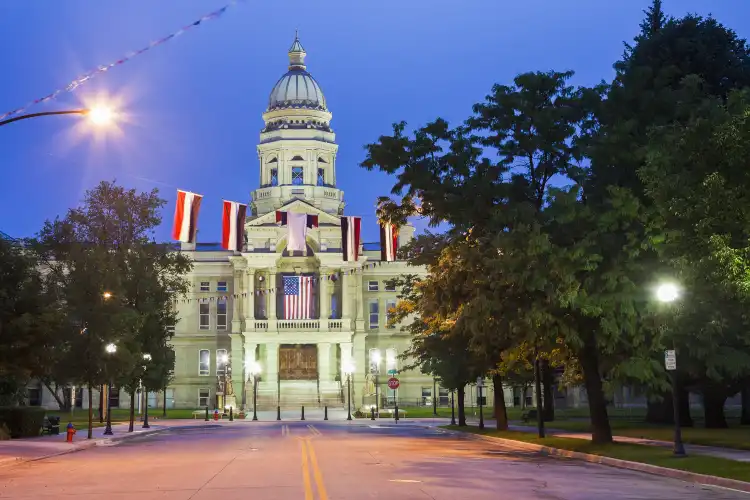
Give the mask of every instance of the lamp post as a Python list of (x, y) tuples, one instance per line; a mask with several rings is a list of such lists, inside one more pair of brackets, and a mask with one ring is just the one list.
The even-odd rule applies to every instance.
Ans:
[[(143, 429), (149, 429), (150, 427), (148, 420), (148, 386), (144, 384), (144, 392), (143, 396), (144, 400), (144, 422), (142, 426)], [(143, 356), (143, 360), (147, 363), (151, 361), (152, 357), (150, 354), (146, 353)], [(147, 365), (144, 365), (144, 369), (147, 369)]]
[[(106, 426), (103, 435), (111, 435), (113, 434), (111, 426), (111, 394), (112, 386), (111, 381), (108, 376), (107, 387), (107, 409)], [(117, 349), (117, 345), (110, 343), (105, 346), (106, 353), (111, 355), (115, 353)]]
[(370, 350), (370, 373), (374, 375), (375, 383), (375, 412), (379, 417), (379, 381), (378, 379), (381, 359), (381, 354), (379, 349), (375, 348)]
[(354, 367), (353, 363), (349, 360), (344, 366), (343, 370), (346, 375), (347, 379), (347, 405), (348, 413), (347, 420), (350, 421), (352, 420), (351, 407), (351, 376), (354, 371)]
[[(665, 360), (666, 368), (670, 375), (672, 387), (674, 429), (674, 441), (673, 454), (678, 457), (686, 456), (681, 434), (677, 374), (675, 342), (673, 338), (672, 352), (667, 351), (665, 354)], [(674, 302), (680, 297), (680, 289), (674, 283), (664, 283), (659, 285), (656, 291), (656, 299), (663, 303), (668, 304)]]
[(261, 372), (261, 365), (256, 361), (252, 361), (250, 368), (250, 372), (253, 377), (253, 416), (252, 421), (258, 421), (257, 412), (257, 384), (259, 376)]
[(432, 394), (433, 404), (433, 415), (437, 417), (437, 395), (436, 390), (437, 392), (436, 382), (436, 378), (433, 378), (433, 390)]
[(223, 413), (226, 409), (227, 383), (227, 371), (229, 359), (228, 355), (225, 354), (221, 357), (221, 361), (223, 365), (223, 389), (222, 402), (221, 407)]
[(80, 115), (88, 117), (95, 125), (103, 125), (115, 120), (115, 114), (110, 108), (102, 107), (89, 108), (79, 109), (55, 111), (50, 111), (21, 115), (0, 121), (0, 126), (9, 124), (17, 121), (45, 116), (66, 115)]

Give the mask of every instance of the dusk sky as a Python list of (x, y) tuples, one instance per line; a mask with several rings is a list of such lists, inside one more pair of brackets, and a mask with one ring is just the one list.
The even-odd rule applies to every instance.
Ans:
[[(441, 0), (317, 1), (241, 1), (223, 15), (141, 55), (52, 102), (28, 109), (32, 112), (80, 107), (108, 96), (126, 116), (119, 133), (92, 133), (78, 117), (48, 117), (18, 122), (1, 128), (0, 230), (16, 237), (32, 236), (46, 219), (61, 215), (101, 180), (115, 180), (126, 186), (146, 190), (158, 187), (168, 202), (157, 238), (168, 239), (177, 187), (203, 194), (198, 240), (204, 242), (219, 241), (221, 199), (248, 201), (250, 191), (259, 185), (256, 148), (269, 93), (288, 65), (287, 53), (297, 27), (306, 50), (308, 70), (319, 81), (333, 115), (332, 125), (340, 147), (337, 162), (337, 185), (345, 191), (346, 214), (363, 216), (364, 241), (378, 240), (374, 206), (377, 196), (389, 193), (394, 179), (358, 167), (365, 154), (363, 146), (390, 132), (392, 122), (407, 120), (410, 129), (441, 116), (456, 124), (470, 114), (472, 104), (481, 101), (495, 83), (510, 83), (517, 73), (540, 70), (575, 70), (574, 85), (591, 85), (613, 76), (612, 65), (623, 52), (623, 42), (632, 40), (650, 0)], [(3, 54), (0, 87), (0, 115), (54, 91), (94, 67), (112, 62), (226, 4), (228, 0), (1, 0), (0, 5), (0, 45)], [(688, 12), (711, 15), (746, 38), (750, 36), (750, 3), (746, 0), (664, 0), (665, 11), (678, 17)]]

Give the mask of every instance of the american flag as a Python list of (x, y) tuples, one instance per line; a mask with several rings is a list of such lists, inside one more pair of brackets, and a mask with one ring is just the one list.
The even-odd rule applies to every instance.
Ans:
[(312, 298), (313, 292), (312, 281), (312, 277), (308, 276), (283, 276), (283, 283), (284, 305), (284, 319), (310, 319), (312, 315)]

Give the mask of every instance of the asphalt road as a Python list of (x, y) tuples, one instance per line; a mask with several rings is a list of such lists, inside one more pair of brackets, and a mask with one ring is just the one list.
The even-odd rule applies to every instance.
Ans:
[(197, 499), (245, 500), (286, 499), (315, 500), (349, 499), (532, 500), (737, 499), (750, 500), (749, 494), (685, 483), (680, 481), (571, 460), (547, 457), (450, 434), (438, 429), (408, 423), (371, 425), (371, 421), (339, 422), (296, 422), (285, 423), (241, 422), (219, 425), (199, 422), (150, 436), (140, 437), (108, 447), (97, 447), (71, 454), (0, 469), (0, 498), (108, 499)]

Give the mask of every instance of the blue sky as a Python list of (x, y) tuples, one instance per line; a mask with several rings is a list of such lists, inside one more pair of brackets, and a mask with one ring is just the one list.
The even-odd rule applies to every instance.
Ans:
[[(388, 193), (393, 182), (387, 175), (360, 169), (364, 145), (389, 132), (392, 122), (406, 120), (412, 129), (440, 115), (454, 123), (469, 116), (471, 105), (482, 100), (494, 83), (509, 83), (517, 73), (536, 70), (575, 70), (574, 84), (590, 85), (612, 77), (612, 64), (635, 34), (649, 0), (452, 0), (380, 0), (376, 2), (337, 0), (265, 2), (248, 0), (229, 10), (221, 19), (211, 21), (142, 55), (49, 104), (33, 107), (31, 111), (67, 109), (104, 98), (115, 100), (127, 115), (119, 133), (92, 133), (75, 117), (49, 117), (16, 123), (0, 128), (0, 230), (17, 237), (33, 235), (46, 219), (60, 215), (79, 202), (85, 190), (106, 179), (143, 190), (158, 187), (168, 202), (158, 237), (168, 239), (176, 187), (204, 194), (199, 241), (219, 241), (221, 199), (246, 201), (258, 182), (258, 161), (255, 149), (269, 92), (286, 69), (288, 50), (297, 27), (308, 54), (308, 69), (322, 85), (331, 112), (338, 143), (337, 181), (346, 194), (347, 214), (363, 215), (364, 241), (378, 240), (373, 208), (376, 197)], [(0, 81), (0, 115), (63, 86), (92, 67), (110, 62), (224, 5), (227, 0), (1, 0), (0, 5), (0, 42), (3, 72)], [(750, 37), (750, 2), (743, 0), (665, 0), (665, 10), (673, 15), (710, 13), (743, 37)]]

